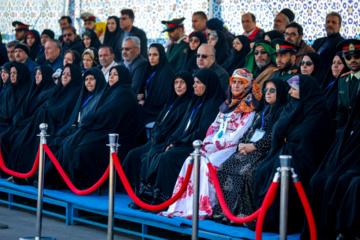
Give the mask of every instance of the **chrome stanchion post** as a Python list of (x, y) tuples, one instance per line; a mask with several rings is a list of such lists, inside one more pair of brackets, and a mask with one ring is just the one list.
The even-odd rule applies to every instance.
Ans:
[(192, 230), (192, 240), (197, 240), (198, 238), (198, 224), (199, 218), (198, 220), (199, 210), (199, 189), (200, 191), (199, 180), (200, 163), (201, 155), (200, 150), (201, 148), (203, 143), (199, 140), (195, 140), (193, 143), (194, 151), (192, 155), (194, 158), (194, 184), (193, 205), (193, 209)]
[(289, 187), (289, 183), (290, 169), (291, 171), (290, 165), (291, 159), (292, 157), (288, 155), (280, 155), (280, 164), (281, 180), (280, 201), (280, 224), (279, 228), (280, 234), (280, 240), (286, 240), (287, 238), (287, 229), (288, 209), (288, 201)]
[(49, 237), (41, 237), (42, 223), (42, 218), (43, 198), (44, 176), (44, 163), (45, 153), (42, 145), (47, 143), (46, 140), (47, 132), (48, 126), (45, 122), (39, 125), (39, 127), (41, 132), (36, 136), (40, 136), (39, 158), (38, 182), (38, 189), (37, 208), (37, 212), (36, 233), (36, 237), (22, 237), (18, 240), (33, 240), (31, 239), (40, 240), (55, 240), (55, 238)]
[(109, 168), (110, 166), (109, 173), (109, 200), (108, 221), (107, 240), (113, 240), (114, 234), (113, 235), (114, 221), (114, 199), (116, 184), (115, 173), (115, 169), (112, 156), (111, 157), (112, 153), (117, 152), (118, 147), (119, 147), (118, 141), (119, 137), (119, 134), (109, 134), (109, 144), (106, 145), (110, 147), (110, 159)]

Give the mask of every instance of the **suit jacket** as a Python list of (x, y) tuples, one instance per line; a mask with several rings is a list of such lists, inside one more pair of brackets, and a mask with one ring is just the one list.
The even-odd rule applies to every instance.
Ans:
[(300, 63), (304, 55), (305, 55), (309, 52), (315, 52), (315, 50), (304, 41), (302, 39), (300, 46), (301, 47), (296, 55), (296, 63), (299, 67), (300, 65)]
[(220, 81), (221, 85), (222, 88), (225, 93), (229, 85), (229, 80), (230, 78), (226, 70), (215, 62), (214, 62), (209, 69), (213, 70), (217, 75)]
[(264, 81), (272, 77), (273, 77), (274, 71), (276, 68), (276, 66), (272, 63), (270, 63), (263, 72), (261, 72), (257, 78), (256, 77), (255, 81), (261, 90), (263, 85)]
[(130, 64), (128, 67), (130, 74), (132, 78), (132, 83), (131, 87), (136, 95), (138, 94), (142, 83), (146, 83), (146, 76), (148, 68), (148, 66), (149, 66), (147, 61), (140, 53)]
[[(337, 44), (343, 40), (345, 39), (338, 33), (327, 37), (319, 38), (315, 40), (312, 46), (315, 51), (319, 53), (323, 61), (325, 69), (329, 69), (332, 63), (334, 57), (337, 51), (337, 47), (336, 49)], [(328, 41), (327, 45), (323, 46), (325, 47), (320, 51), (321, 47), (325, 44), (326, 41)]]
[(73, 50), (77, 51), (80, 55), (82, 54), (85, 47), (84, 43), (83, 42), (79, 36), (77, 36), (77, 37), (73, 43), (72, 42), (70, 46), (67, 46), (64, 41), (61, 52), (61, 55), (64, 56), (64, 53), (68, 50)]
[[(147, 58), (147, 38), (146, 34), (143, 30), (133, 26), (131, 30), (130, 31), (129, 36), (135, 36), (139, 38), (140, 40), (140, 53), (146, 60)], [(116, 49), (114, 49), (115, 55), (115, 61), (118, 62), (123, 62), (122, 54), (120, 48), (122, 48), (122, 44), (123, 38), (125, 32), (124, 31), (120, 29), (121, 31), (119, 32), (118, 39), (116, 46)]]

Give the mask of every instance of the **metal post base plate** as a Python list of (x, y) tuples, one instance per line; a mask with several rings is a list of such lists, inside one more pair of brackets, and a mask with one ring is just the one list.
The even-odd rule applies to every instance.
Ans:
[(56, 240), (56, 238), (50, 237), (40, 237), (42, 238), (36, 237), (22, 237), (18, 239), (21, 240)]

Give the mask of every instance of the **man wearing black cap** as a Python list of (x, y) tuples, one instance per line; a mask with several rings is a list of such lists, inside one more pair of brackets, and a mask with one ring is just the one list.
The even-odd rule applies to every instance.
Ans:
[(276, 39), (271, 42), (271, 46), (275, 49), (275, 52), (272, 54), (276, 54), (276, 61), (277, 67), (274, 71), (273, 77), (278, 77), (284, 81), (288, 80), (289, 79), (293, 76), (297, 74), (298, 69), (298, 65), (296, 65), (296, 54), (298, 50), (300, 47), (294, 44), (293, 44), (281, 39)]
[(175, 19), (168, 21), (162, 21), (161, 23), (166, 25), (166, 29), (162, 32), (168, 32), (168, 35), (172, 43), (168, 46), (166, 54), (168, 60), (174, 71), (175, 72), (177, 72), (181, 70), (185, 55), (188, 47), (188, 43), (186, 39), (186, 36), (184, 36), (184, 29), (183, 22), (185, 18), (177, 18), (179, 19)]
[(16, 62), (20, 62), (26, 65), (30, 71), (31, 73), (31, 80), (34, 81), (35, 79), (35, 69), (38, 65), (28, 57), (30, 51), (29, 47), (25, 44), (24, 43), (20, 43), (15, 46), (15, 54)]
[(141, 29), (133, 25), (135, 16), (133, 10), (131, 9), (122, 9), (121, 11), (120, 24), (119, 24), (121, 30), (117, 38), (118, 38), (115, 49), (114, 48), (115, 54), (115, 61), (117, 62), (121, 62), (125, 60), (122, 57), (122, 51), (120, 50), (122, 47), (124, 39), (130, 36), (135, 36), (139, 38), (140, 40), (140, 54), (146, 59), (148, 58), (147, 53), (147, 37), (145, 32)]
[(288, 24), (294, 20), (295, 16), (293, 12), (289, 9), (288, 8), (284, 8), (277, 14), (274, 20), (274, 23), (273, 30), (276, 30), (282, 33), (286, 32), (285, 31), (285, 28)]
[(347, 122), (351, 112), (352, 107), (357, 97), (359, 92), (360, 68), (360, 40), (354, 39), (350, 39), (340, 42), (337, 46), (337, 50), (342, 51), (346, 64), (350, 70), (350, 72), (344, 73), (339, 79), (338, 86), (339, 90), (338, 99), (338, 105), (336, 117), (338, 128), (344, 127)]
[(45, 53), (45, 45), (48, 40), (53, 39), (54, 39), (55, 35), (53, 31), (49, 29), (44, 29), (42, 33), (41, 34), (41, 47), (39, 52), (35, 60), (38, 65), (42, 65), (46, 62)]
[(342, 19), (341, 15), (339, 13), (335, 12), (330, 12), (326, 17), (325, 29), (326, 31), (327, 37), (325, 37), (319, 38), (315, 40), (312, 46), (315, 51), (319, 53), (323, 61), (325, 69), (329, 69), (332, 63), (334, 57), (337, 51), (337, 44), (343, 40), (345, 39), (341, 36), (339, 32), (341, 27)]
[(19, 42), (25, 43), (25, 38), (26, 34), (29, 30), (29, 25), (27, 25), (19, 21), (15, 21), (11, 23), (13, 24), (12, 25), (15, 29), (15, 36), (16, 40), (21, 41)]

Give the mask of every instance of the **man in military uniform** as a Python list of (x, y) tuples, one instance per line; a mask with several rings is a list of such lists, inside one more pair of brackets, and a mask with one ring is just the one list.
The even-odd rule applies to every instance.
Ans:
[(85, 30), (89, 30), (94, 31), (97, 35), (100, 41), (103, 42), (104, 34), (105, 33), (99, 32), (101, 33), (97, 33), (96, 28), (96, 17), (92, 14), (88, 12), (84, 12), (86, 13), (81, 14), (80, 18), (84, 21), (84, 26)]
[(174, 19), (170, 21), (161, 21), (163, 22), (161, 23), (166, 25), (166, 29), (162, 32), (168, 32), (168, 35), (171, 41), (171, 42), (167, 49), (166, 55), (168, 60), (174, 71), (175, 72), (177, 72), (181, 70), (184, 60), (187, 48), (188, 48), (188, 43), (186, 37), (185, 35), (184, 37), (184, 29), (183, 22), (185, 18), (180, 18), (178, 19)]
[(296, 54), (298, 50), (300, 47), (296, 45), (281, 39), (276, 39), (271, 42), (271, 46), (275, 49), (275, 52), (271, 54), (276, 54), (276, 61), (277, 69), (274, 69), (274, 72), (273, 77), (277, 77), (283, 80), (283, 81), (287, 81), (289, 79), (293, 76), (297, 74), (298, 70), (298, 65), (296, 65)]
[(354, 39), (347, 39), (349, 40), (344, 40), (337, 45), (337, 50), (342, 51), (346, 64), (350, 70), (350, 72), (344, 73), (340, 78), (338, 84), (339, 93), (338, 96), (338, 105), (336, 117), (338, 129), (344, 127), (347, 122), (351, 112), (352, 105), (354, 104), (359, 91), (360, 69), (360, 40)]
[(15, 21), (11, 23), (13, 24), (12, 25), (15, 29), (15, 36), (16, 40), (20, 41), (21, 43), (25, 43), (25, 38), (26, 34), (29, 30), (29, 25), (23, 23), (19, 21)]

